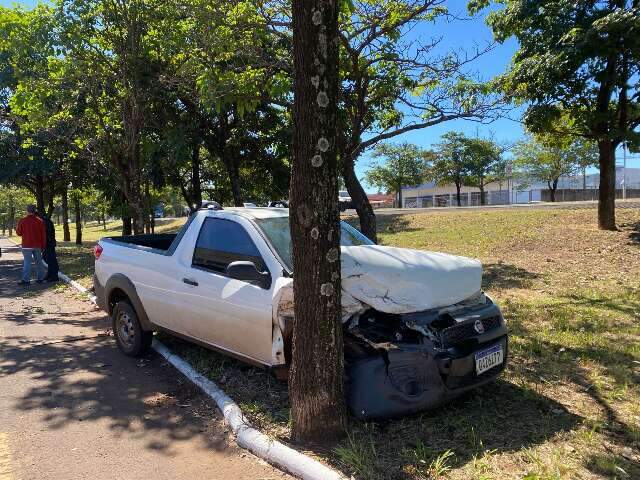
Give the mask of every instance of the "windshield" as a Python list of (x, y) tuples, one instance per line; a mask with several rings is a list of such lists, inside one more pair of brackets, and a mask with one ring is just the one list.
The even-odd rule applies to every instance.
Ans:
[[(256, 222), (275, 249), (287, 268), (292, 272), (292, 258), (291, 241), (288, 217), (274, 217), (270, 218), (255, 219)], [(340, 245), (346, 246), (373, 245), (373, 242), (352, 226), (341, 220), (341, 230)]]

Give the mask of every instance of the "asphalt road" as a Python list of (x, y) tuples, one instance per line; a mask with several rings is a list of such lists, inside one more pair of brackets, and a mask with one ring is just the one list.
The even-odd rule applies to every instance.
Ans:
[(17, 286), (22, 257), (19, 250), (0, 238), (3, 256), (0, 260), (0, 480), (66, 480), (85, 479), (98, 480), (225, 479), (287, 479), (291, 478), (237, 447), (229, 435), (214, 404), (155, 353), (142, 360), (129, 359), (118, 352), (110, 335), (108, 318), (69, 289), (35, 284), (27, 288)]

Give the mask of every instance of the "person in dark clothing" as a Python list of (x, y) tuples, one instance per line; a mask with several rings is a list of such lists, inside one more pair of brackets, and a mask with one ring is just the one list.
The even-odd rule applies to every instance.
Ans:
[(59, 266), (55, 249), (57, 244), (55, 236), (55, 230), (54, 225), (50, 218), (41, 212), (40, 216), (45, 225), (46, 231), (46, 245), (43, 251), (43, 259), (48, 265), (47, 275), (45, 280), (49, 282), (54, 282), (58, 281)]

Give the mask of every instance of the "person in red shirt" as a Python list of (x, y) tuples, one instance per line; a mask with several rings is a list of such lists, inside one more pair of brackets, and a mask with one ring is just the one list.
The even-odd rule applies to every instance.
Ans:
[(36, 264), (37, 274), (37, 283), (42, 283), (45, 275), (45, 268), (42, 259), (42, 251), (46, 246), (46, 229), (44, 223), (36, 214), (36, 207), (33, 205), (28, 205), (26, 209), (28, 214), (20, 220), (16, 228), (16, 234), (22, 237), (22, 251), (24, 260), (22, 280), (17, 284), (22, 285), (29, 285), (31, 278), (31, 261), (33, 257)]

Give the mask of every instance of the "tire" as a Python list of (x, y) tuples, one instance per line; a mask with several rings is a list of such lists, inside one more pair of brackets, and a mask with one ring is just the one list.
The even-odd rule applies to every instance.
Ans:
[(146, 354), (150, 349), (153, 336), (153, 332), (143, 330), (137, 315), (133, 307), (126, 301), (119, 301), (113, 309), (112, 320), (112, 326), (117, 345), (121, 352), (130, 357), (140, 357)]

